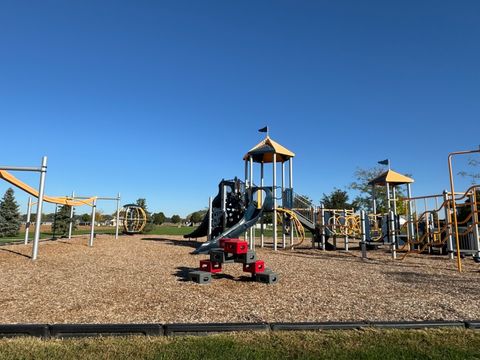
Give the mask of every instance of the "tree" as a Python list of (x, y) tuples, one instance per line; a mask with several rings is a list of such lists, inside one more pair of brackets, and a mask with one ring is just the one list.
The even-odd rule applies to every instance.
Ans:
[(349, 198), (348, 192), (340, 189), (335, 188), (329, 195), (323, 194), (321, 201), (324, 207), (328, 209), (347, 209), (356, 208), (355, 202), (351, 203), (348, 202)]
[(136, 205), (140, 207), (145, 211), (146, 215), (146, 224), (142, 232), (143, 233), (147, 233), (153, 230), (154, 226), (153, 225), (152, 218), (150, 213), (148, 210), (147, 203), (145, 198), (140, 198), (136, 200)]
[[(364, 169), (358, 168), (354, 173), (357, 180), (350, 184), (350, 189), (358, 191), (359, 193), (354, 200), (354, 203), (361, 209), (363, 209), (369, 212), (373, 211), (373, 206), (372, 202), (373, 194), (372, 195), (373, 190), (371, 185), (368, 185), (370, 181), (385, 172), (385, 168), (381, 167), (373, 167), (375, 168)], [(386, 187), (382, 186), (375, 186), (375, 193), (377, 213), (383, 213), (387, 211), (387, 196)], [(405, 214), (406, 210), (404, 204), (401, 199), (406, 197), (402, 187), (396, 187), (397, 207), (397, 214)]]
[(173, 215), (171, 218), (172, 223), (177, 224), (181, 222), (181, 217), (178, 215)]
[(202, 221), (206, 214), (208, 210), (200, 210), (192, 213), (187, 217), (192, 223), (198, 223)]
[[(70, 222), (70, 218), (71, 206), (64, 205), (59, 208), (56, 214), (56, 217), (52, 225), (52, 231), (54, 236), (59, 235), (60, 237), (67, 236)], [(73, 223), (73, 229), (77, 226)]]
[(20, 227), (21, 223), (21, 219), (19, 211), (19, 206), (16, 201), (14, 196), (14, 192), (12, 188), (8, 188), (5, 193), (3, 197), (0, 201), (0, 237), (15, 236), (18, 234)]
[[(458, 174), (464, 177), (470, 177), (472, 185), (474, 184), (478, 184), (480, 179), (480, 172), (476, 172), (471, 170), (469, 171), (460, 171)], [(468, 161), (468, 165), (471, 167), (475, 167), (480, 166), (480, 161), (470, 158)]]
[(166, 218), (163, 212), (158, 212), (160, 213), (154, 213), (152, 216), (152, 220), (155, 225), (160, 225), (164, 223), (166, 219)]
[(91, 220), (91, 215), (87, 214), (89, 213), (85, 213), (81, 215), (81, 221), (84, 223), (89, 223)]

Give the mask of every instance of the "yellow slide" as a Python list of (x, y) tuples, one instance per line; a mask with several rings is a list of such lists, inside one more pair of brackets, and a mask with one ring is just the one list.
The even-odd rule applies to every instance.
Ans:
[[(78, 206), (87, 205), (92, 206), (94, 201), (95, 197), (79, 200), (73, 200), (72, 198), (64, 197), (51, 197), (45, 195), (43, 199), (46, 202), (56, 204), (72, 206)], [(0, 178), (21, 189), (31, 195), (38, 198), (38, 191), (18, 179), (8, 172), (4, 170), (0, 170)]]

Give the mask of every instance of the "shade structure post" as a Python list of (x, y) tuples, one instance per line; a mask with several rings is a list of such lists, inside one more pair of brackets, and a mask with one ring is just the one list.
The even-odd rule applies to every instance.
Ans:
[(32, 198), (30, 197), (28, 198), (27, 211), (27, 215), (25, 227), (25, 236), (24, 243), (25, 245), (28, 244), (29, 232), (31, 216)]
[(115, 239), (118, 239), (119, 233), (119, 220), (120, 220), (119, 216), (120, 208), (120, 204), (121, 198), (120, 193), (117, 194), (116, 207), (116, 217), (115, 234)]
[(93, 247), (94, 237), (95, 225), (96, 207), (97, 200), (98, 199), (94, 198), (92, 206), (91, 217), (91, 227), (90, 231), (89, 244), (88, 242), (89, 247)]
[(45, 181), (47, 169), (47, 158), (45, 155), (42, 159), (42, 163), (40, 173), (40, 181), (39, 186), (37, 208), (36, 223), (33, 243), (32, 254), (32, 260), (36, 260), (38, 256), (38, 249), (40, 237), (41, 226), (41, 222), (45, 185)]
[[(70, 213), (69, 222), (68, 235), (68, 239), (71, 239), (72, 235), (73, 225), (74, 205), (70, 206)], [(71, 196), (72, 200), (73, 202), (75, 198), (75, 194), (73, 191)]]

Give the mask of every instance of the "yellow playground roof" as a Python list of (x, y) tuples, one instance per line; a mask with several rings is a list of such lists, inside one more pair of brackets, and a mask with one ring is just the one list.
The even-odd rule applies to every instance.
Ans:
[(295, 156), (295, 154), (289, 150), (273, 140), (268, 136), (267, 137), (251, 149), (242, 159), (246, 160), (251, 156), (254, 162), (260, 162), (269, 163), (273, 162), (273, 154), (276, 154), (276, 162), (282, 162), (286, 161)]
[(373, 179), (369, 182), (369, 185), (373, 185), (386, 186), (387, 183), (397, 185), (405, 184), (414, 182), (414, 179), (411, 178), (396, 172), (390, 169), (388, 170), (377, 177)]

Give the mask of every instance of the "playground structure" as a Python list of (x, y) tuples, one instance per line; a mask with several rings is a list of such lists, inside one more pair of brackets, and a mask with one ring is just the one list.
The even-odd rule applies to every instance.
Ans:
[[(0, 166), (0, 178), (29, 194), (27, 206), (27, 217), (25, 231), (25, 238), (24, 243), (28, 245), (31, 220), (32, 207), (36, 205), (36, 218), (33, 241), (32, 253), (31, 260), (36, 260), (38, 256), (38, 249), (42, 219), (43, 202), (55, 204), (55, 213), (57, 210), (58, 205), (65, 205), (70, 207), (70, 217), (68, 233), (68, 238), (72, 238), (74, 208), (78, 206), (82, 206), (86, 205), (91, 207), (91, 223), (88, 244), (91, 248), (95, 235), (95, 220), (97, 201), (116, 201), (115, 239), (118, 239), (119, 231), (119, 224), (122, 223), (124, 228), (124, 232), (128, 234), (138, 233), (143, 229), (146, 223), (146, 215), (142, 208), (135, 205), (126, 205), (120, 210), (120, 193), (115, 197), (87, 196), (77, 196), (73, 192), (71, 196), (55, 197), (44, 195), (46, 174), (47, 170), (47, 157), (44, 156), (40, 167)], [(36, 172), (40, 173), (40, 180), (38, 190), (30, 186), (13, 176), (9, 171), (17, 171)], [(38, 198), (36, 202), (32, 202), (32, 197)]]
[[(278, 250), (278, 224), (281, 224), (281, 247), (285, 249), (300, 245), (305, 240), (305, 229), (312, 234), (312, 246), (327, 250), (337, 250), (337, 240), (342, 238), (345, 251), (349, 251), (351, 242), (358, 242), (363, 257), (367, 257), (367, 249), (388, 246), (394, 260), (400, 252), (402, 259), (410, 253), (433, 253), (448, 254), (451, 259), (456, 254), (461, 271), (460, 257), (471, 254), (476, 262), (480, 262), (479, 207), (480, 186), (475, 185), (464, 192), (458, 193), (453, 190), (453, 174), (451, 180), (452, 191), (445, 190), (442, 194), (412, 197), (411, 185), (414, 179), (394, 171), (390, 168), (368, 183), (372, 188), (372, 213), (364, 211), (356, 212), (352, 209), (327, 209), (322, 206), (316, 206), (306, 198), (293, 192), (293, 158), (295, 154), (270, 138), (267, 133), (266, 138), (247, 152), (243, 159), (245, 163), (245, 182), (238, 179), (220, 181), (217, 197), (209, 199), (209, 209), (200, 226), (185, 237), (192, 238), (207, 236), (207, 240), (193, 253), (205, 253), (218, 246), (220, 239), (237, 237), (242, 234), (252, 250), (256, 245), (255, 225), (260, 222), (260, 246), (264, 247), (265, 228), (263, 218), (266, 213), (272, 213), (273, 249)], [(379, 186), (386, 189), (386, 211), (378, 212), (376, 192)], [(272, 186), (264, 186), (265, 164), (272, 164)], [(254, 182), (254, 164), (260, 164), (259, 187)], [(449, 170), (452, 175), (451, 156), (479, 152), (474, 150), (449, 154)], [(406, 186), (407, 197), (399, 199), (397, 195), (399, 186)], [(281, 170), (281, 185), (277, 185), (278, 162)], [(288, 164), (288, 187), (285, 180), (285, 164)], [(295, 233), (299, 241), (294, 244)]]

